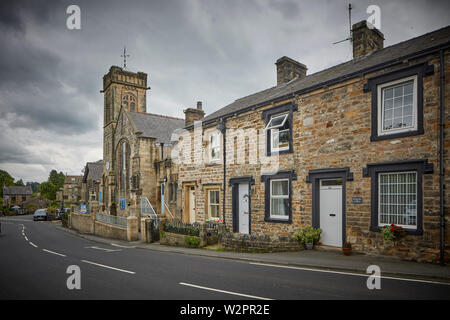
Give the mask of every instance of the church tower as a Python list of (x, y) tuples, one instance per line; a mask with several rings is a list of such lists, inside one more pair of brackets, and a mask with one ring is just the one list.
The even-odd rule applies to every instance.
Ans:
[(112, 66), (107, 74), (103, 78), (103, 90), (101, 91), (104, 95), (104, 129), (103, 152), (103, 158), (107, 172), (111, 166), (112, 161), (113, 143), (113, 132), (121, 106), (132, 112), (146, 112), (146, 91), (150, 89), (147, 85), (147, 74), (142, 72), (133, 73), (116, 66)]

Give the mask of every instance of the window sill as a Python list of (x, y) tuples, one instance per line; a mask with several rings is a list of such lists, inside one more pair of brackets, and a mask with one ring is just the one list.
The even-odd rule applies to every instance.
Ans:
[[(423, 235), (423, 230), (421, 229), (405, 229), (404, 227), (404, 231), (405, 231), (407, 235)], [(370, 231), (377, 232), (381, 232), (381, 227), (379, 226), (371, 226), (370, 229)]]
[(285, 219), (273, 218), (268, 217), (270, 218), (265, 218), (264, 220), (265, 222), (282, 223), (290, 224), (293, 222), (289, 219)]
[(370, 138), (371, 141), (378, 141), (392, 139), (407, 137), (412, 136), (420, 135), (424, 134), (424, 130), (423, 129), (419, 129), (421, 130), (408, 131), (396, 133), (381, 135), (372, 135)]
[(285, 150), (277, 151), (271, 151), (267, 152), (267, 156), (273, 156), (277, 154), (279, 155), (284, 154), (293, 153), (293, 150), (289, 149)]

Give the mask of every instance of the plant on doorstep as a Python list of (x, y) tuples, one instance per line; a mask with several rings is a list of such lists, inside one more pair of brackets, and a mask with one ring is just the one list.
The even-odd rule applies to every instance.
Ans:
[(320, 228), (315, 228), (311, 226), (307, 226), (298, 230), (294, 235), (294, 239), (298, 240), (300, 243), (305, 245), (308, 250), (314, 249), (313, 248), (314, 244), (317, 244), (320, 238), (322, 231)]
[(348, 241), (346, 241), (343, 246), (342, 250), (344, 255), (348, 255), (347, 256), (351, 254), (352, 250), (352, 246), (350, 242)]

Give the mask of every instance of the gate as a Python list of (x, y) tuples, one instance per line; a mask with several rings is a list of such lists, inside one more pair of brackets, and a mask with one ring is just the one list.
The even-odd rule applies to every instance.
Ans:
[(151, 238), (146, 240), (149, 242), (159, 241), (160, 237), (159, 228), (159, 220), (149, 200), (145, 197), (141, 197), (140, 202), (141, 216), (146, 216), (150, 218), (151, 220), (146, 222), (146, 231), (147, 237)]

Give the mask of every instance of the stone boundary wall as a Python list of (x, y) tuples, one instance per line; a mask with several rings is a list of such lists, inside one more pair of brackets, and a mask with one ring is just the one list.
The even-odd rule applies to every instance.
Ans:
[(94, 235), (106, 238), (117, 239), (127, 241), (134, 241), (138, 240), (138, 221), (136, 217), (132, 216), (127, 218), (127, 225), (125, 228), (101, 222), (96, 220), (96, 214), (84, 214), (72, 212), (69, 216), (69, 228), (73, 229), (81, 233)]
[(89, 214), (82, 214), (73, 212), (69, 214), (70, 220), (69, 227), (81, 233), (88, 234), (94, 234), (94, 227), (95, 215)]
[(101, 237), (115, 239), (127, 241), (127, 229), (98, 221), (95, 221), (95, 235)]
[[(175, 246), (184, 247), (192, 247), (185, 243), (185, 237), (190, 236), (188, 237), (193, 237), (201, 239), (199, 237), (182, 234), (173, 233), (165, 231), (161, 232), (160, 240), (160, 244), (163, 245)], [(200, 243), (198, 247), (202, 246), (201, 240)]]
[(304, 246), (290, 236), (279, 236), (257, 235), (240, 234), (228, 232), (219, 233), (219, 243), (224, 249), (229, 250), (243, 252), (257, 252), (259, 253), (268, 252), (299, 251), (304, 249)]

